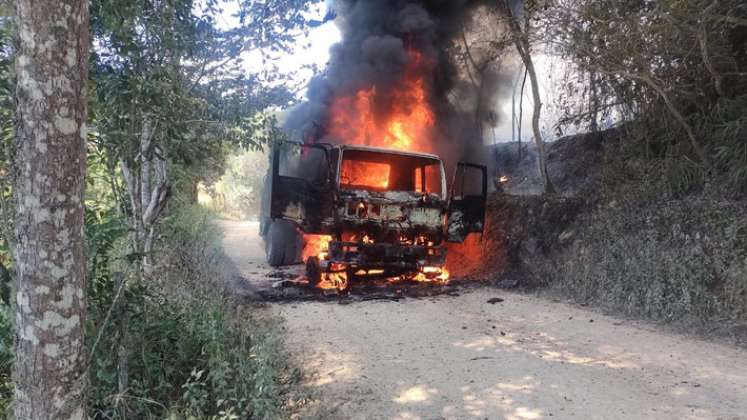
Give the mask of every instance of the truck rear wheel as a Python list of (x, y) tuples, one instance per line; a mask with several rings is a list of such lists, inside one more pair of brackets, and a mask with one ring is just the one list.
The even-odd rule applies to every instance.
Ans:
[(274, 267), (293, 264), (298, 261), (299, 247), (299, 236), (293, 223), (285, 220), (273, 220), (270, 223), (265, 239), (266, 255), (268, 264)]

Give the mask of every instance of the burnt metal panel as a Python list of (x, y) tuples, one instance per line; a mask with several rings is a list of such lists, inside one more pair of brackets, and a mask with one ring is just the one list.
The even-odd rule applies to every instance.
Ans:
[(375, 243), (369, 244), (357, 242), (345, 242), (331, 241), (329, 249), (329, 261), (343, 263), (352, 267), (363, 268), (391, 268), (416, 269), (426, 266), (441, 266), (445, 263), (446, 248), (441, 246), (402, 245), (386, 243)]
[[(330, 233), (330, 221), (333, 216), (333, 185), (331, 181), (331, 164), (328, 146), (321, 144), (303, 144), (284, 142), (273, 147), (272, 156), (272, 173), (270, 209), (272, 219), (282, 219), (295, 222), (304, 232), (317, 234)], [(292, 159), (283, 155), (284, 152), (298, 154)], [(286, 174), (283, 170), (283, 164), (294, 169)], [(308, 149), (318, 151), (316, 156), (312, 156)]]
[[(487, 170), (486, 166), (469, 163), (459, 162), (452, 183), (448, 208), (446, 237), (448, 242), (463, 242), (469, 233), (482, 233), (484, 228), (487, 194)], [(466, 172), (476, 170), (481, 173), (481, 177), (468, 177)], [(464, 186), (468, 182), (473, 184), (472, 191), (467, 192)], [(456, 195), (456, 190), (459, 186), (463, 187), (460, 194)], [(475, 186), (474, 183), (482, 183)]]

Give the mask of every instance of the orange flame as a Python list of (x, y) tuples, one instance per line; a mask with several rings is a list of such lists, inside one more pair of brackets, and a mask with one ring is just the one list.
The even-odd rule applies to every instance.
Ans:
[[(330, 106), (331, 114), (329, 134), (346, 144), (363, 145), (408, 151), (433, 152), (432, 137), (434, 133), (435, 118), (428, 99), (428, 95), (420, 69), (424, 62), (423, 54), (414, 50), (408, 50), (409, 63), (404, 75), (398, 86), (393, 89), (389, 96), (379, 95), (375, 87), (358, 91), (355, 95), (335, 98)], [(386, 115), (377, 115), (376, 109), (387, 109)]]
[[(305, 245), (302, 253), (302, 257), (305, 262), (310, 256), (318, 256), (319, 260), (326, 259), (329, 249), (329, 244), (332, 240), (332, 235), (324, 235), (304, 234)], [(321, 280), (317, 287), (321, 289), (330, 290), (334, 289), (343, 290), (347, 287), (347, 275), (344, 264), (330, 264), (330, 271), (321, 273)]]
[(359, 161), (343, 160), (341, 169), (340, 182), (343, 186), (368, 187), (378, 189), (386, 189), (389, 185), (389, 178), (391, 169), (391, 165), (385, 163), (363, 162)]
[(324, 235), (304, 234), (304, 238), (305, 244), (302, 253), (302, 258), (304, 262), (311, 256), (318, 256), (320, 260), (325, 258), (329, 249), (329, 244), (332, 240), (332, 235)]
[(328, 290), (335, 289), (342, 291), (346, 289), (348, 284), (347, 272), (347, 268), (344, 264), (332, 263), (328, 272), (322, 273), (321, 281), (318, 285), (319, 288)]
[(420, 272), (415, 275), (414, 280), (421, 282), (448, 283), (449, 278), (450, 274), (448, 270), (444, 267), (434, 267), (426, 266), (421, 269)]

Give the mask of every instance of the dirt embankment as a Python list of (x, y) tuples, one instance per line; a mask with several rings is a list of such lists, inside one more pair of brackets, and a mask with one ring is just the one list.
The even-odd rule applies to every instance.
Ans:
[(548, 168), (558, 194), (551, 196), (542, 196), (542, 185), (537, 173), (536, 153), (532, 144), (519, 145), (515, 143), (495, 145), (493, 151), (499, 175), (506, 175), (509, 180), (501, 184), (502, 191), (489, 196), (488, 201), (485, 232), (481, 235), (473, 235), (462, 245), (449, 244), (449, 269), (458, 276), (467, 276), (495, 280), (505, 285), (535, 286), (543, 283), (544, 270), (539, 270), (538, 265), (575, 241), (580, 217), (594, 204), (602, 175), (601, 164), (605, 158), (605, 148), (619, 144), (624, 131), (616, 129), (608, 131), (565, 138), (548, 145)]
[[(613, 149), (617, 149), (624, 140), (626, 133), (623, 127), (609, 130), (566, 137), (547, 144), (548, 172), (555, 188), (561, 196), (572, 197), (594, 193), (599, 189), (604, 170), (604, 163), (619, 156)], [(518, 143), (499, 143), (492, 147), (498, 173), (509, 178), (503, 185), (505, 192), (514, 195), (540, 195), (544, 190), (538, 173), (536, 149), (533, 143), (522, 143), (520, 151)]]
[(483, 235), (472, 234), (464, 244), (450, 244), (447, 256), (447, 266), (456, 277), (471, 277), (516, 286), (530, 286), (537, 283), (534, 273), (534, 262), (541, 258), (546, 258), (571, 239), (573, 234), (570, 229), (583, 206), (583, 201), (574, 198), (558, 197), (520, 196), (505, 194), (492, 194), (488, 200), (486, 225)]
[[(543, 198), (524, 194), (538, 192), (532, 150), (518, 155), (515, 144), (499, 146), (499, 166), (509, 178), (505, 190), (516, 195), (492, 197), (482, 249), (486, 262), (482, 269), (511, 277), (514, 284), (549, 287), (569, 297), (628, 315), (658, 320), (684, 322), (709, 330), (719, 330), (747, 343), (747, 202), (744, 197), (728, 196), (719, 188), (696, 184), (694, 188), (682, 189), (676, 161), (646, 157), (632, 153), (623, 128), (566, 138), (548, 145), (549, 169), (560, 196)], [(505, 261), (510, 270), (495, 270), (494, 261)]]

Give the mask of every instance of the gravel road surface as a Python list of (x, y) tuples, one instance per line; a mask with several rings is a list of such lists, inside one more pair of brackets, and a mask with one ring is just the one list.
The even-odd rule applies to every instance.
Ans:
[[(747, 419), (747, 350), (666, 331), (644, 323), (614, 318), (571, 304), (486, 287), (462, 291), (459, 295), (391, 301), (355, 302), (343, 305), (335, 302), (288, 302), (271, 305), (272, 310), (284, 318), (287, 346), (306, 374), (308, 385), (319, 399), (314, 405), (321, 414), (301, 413), (299, 418), (316, 417), (348, 419)], [(223, 222), (226, 249), (251, 288), (266, 287), (272, 282), (270, 268), (263, 265), (263, 251), (256, 224), (245, 222)], [(502, 302), (488, 303), (497, 296)]]

